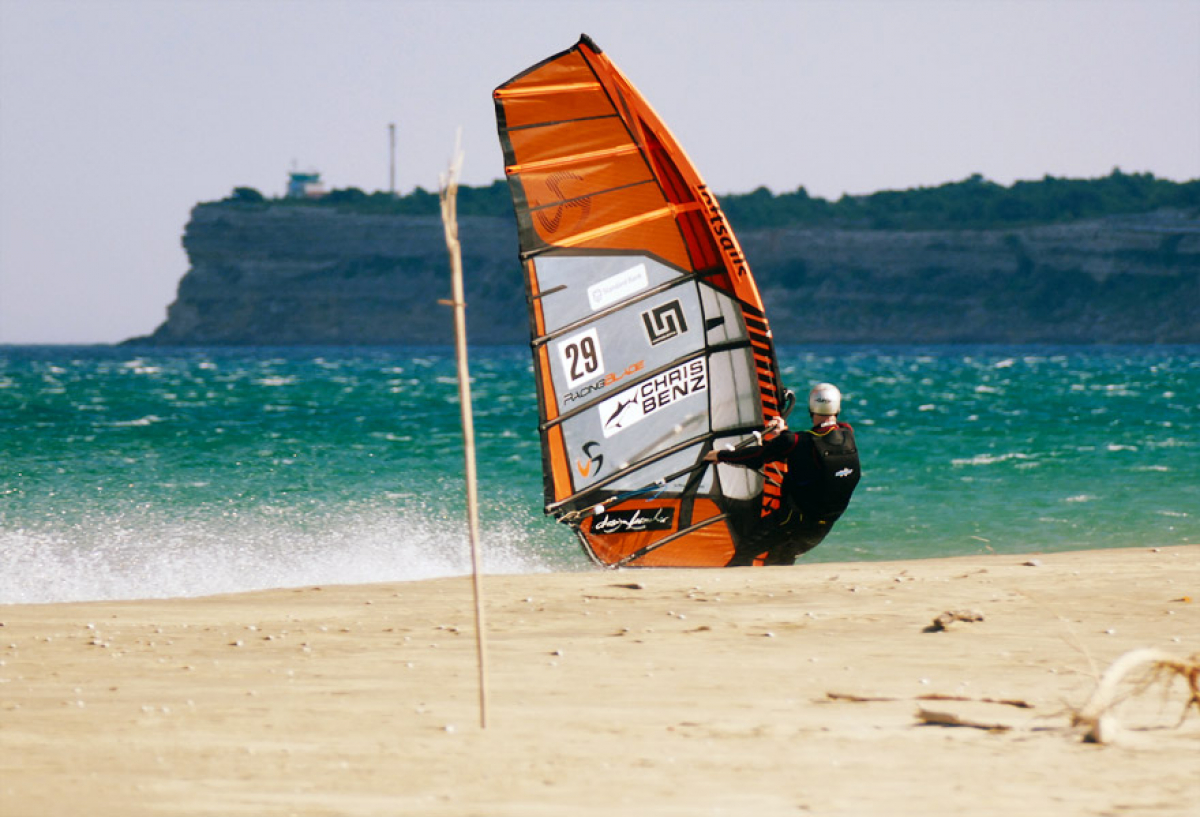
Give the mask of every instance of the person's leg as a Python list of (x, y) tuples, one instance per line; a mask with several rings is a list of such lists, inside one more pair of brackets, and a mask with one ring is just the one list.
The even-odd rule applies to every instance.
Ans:
[(811, 525), (799, 524), (785, 531), (781, 531), (780, 539), (770, 550), (765, 565), (782, 565), (787, 566), (794, 565), (797, 557), (811, 550), (821, 543), (833, 525), (821, 522)]

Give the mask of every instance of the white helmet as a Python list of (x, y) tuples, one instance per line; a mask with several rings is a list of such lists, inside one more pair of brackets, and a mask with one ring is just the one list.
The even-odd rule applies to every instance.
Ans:
[(834, 416), (840, 414), (841, 402), (841, 393), (837, 387), (828, 383), (820, 383), (811, 390), (808, 399), (808, 405), (810, 413), (814, 414)]

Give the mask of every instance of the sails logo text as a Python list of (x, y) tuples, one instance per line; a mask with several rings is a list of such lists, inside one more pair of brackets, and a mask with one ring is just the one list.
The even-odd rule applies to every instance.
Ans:
[(563, 406), (582, 399), (595, 392), (608, 387), (622, 379), (643, 369), (645, 365), (644, 360), (640, 360), (635, 363), (629, 365), (620, 373), (609, 373), (590, 384), (574, 391), (569, 392), (563, 395)]
[(717, 239), (722, 251), (732, 264), (739, 277), (745, 276), (749, 270), (740, 248), (727, 221), (714, 196), (708, 191), (707, 187), (702, 185), (698, 189), (703, 200), (714, 235)]
[(681, 400), (707, 390), (707, 372), (705, 358), (697, 358), (679, 365), (601, 402), (597, 408), (601, 422), (603, 435), (607, 438), (633, 425), (656, 412)]
[(651, 531), (670, 530), (674, 523), (674, 508), (661, 507), (652, 509), (627, 511), (609, 511), (596, 517), (590, 529), (592, 533), (604, 535), (612, 534)]

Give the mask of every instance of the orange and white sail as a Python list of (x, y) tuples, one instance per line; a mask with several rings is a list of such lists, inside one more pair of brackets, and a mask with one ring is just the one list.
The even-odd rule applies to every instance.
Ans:
[(774, 349), (759, 293), (737, 240), (718, 203), (672, 135), (640, 93), (586, 35), (575, 46), (520, 73), (494, 91), (499, 134), (516, 213), (529, 308), (545, 477), (545, 511), (571, 526), (594, 561), (607, 566), (724, 566), (733, 555), (737, 532), (749, 530), (778, 503), (780, 474), (703, 462), (707, 451), (748, 441), (784, 408)]

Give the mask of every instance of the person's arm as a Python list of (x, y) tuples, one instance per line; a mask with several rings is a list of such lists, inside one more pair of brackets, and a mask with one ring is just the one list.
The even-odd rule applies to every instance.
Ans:
[(784, 432), (760, 445), (751, 445), (733, 450), (713, 451), (705, 456), (705, 460), (737, 465), (754, 469), (762, 468), (766, 463), (785, 459), (794, 443), (793, 434), (789, 432)]

